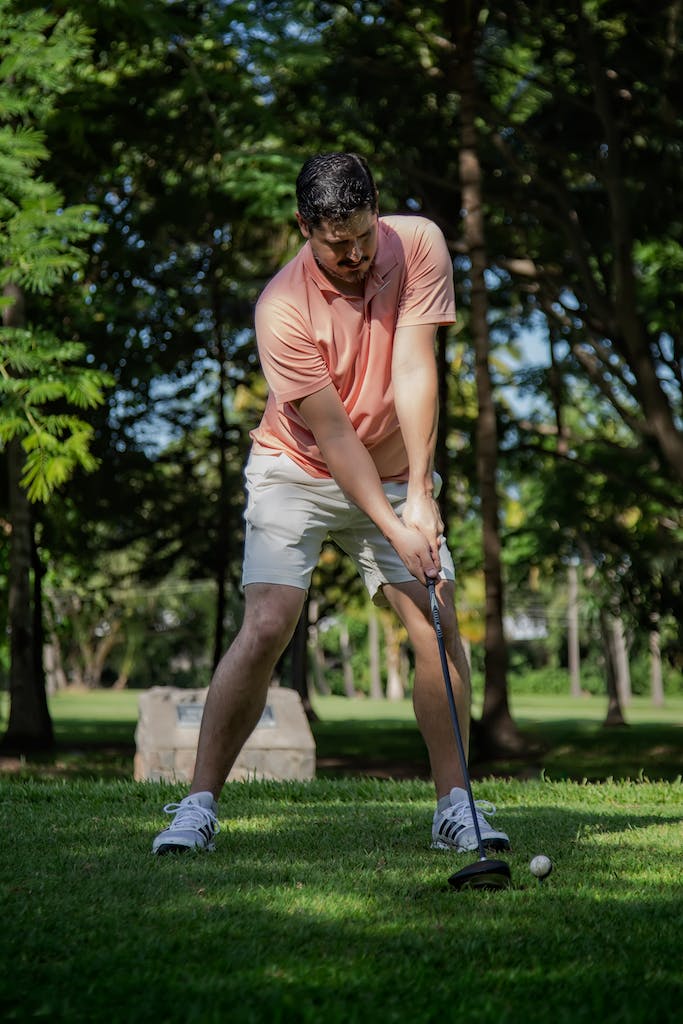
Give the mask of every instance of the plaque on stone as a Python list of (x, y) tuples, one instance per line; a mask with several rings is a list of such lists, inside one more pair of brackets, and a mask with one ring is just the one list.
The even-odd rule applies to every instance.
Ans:
[(201, 723), (204, 707), (204, 703), (193, 702), (192, 703), (178, 704), (176, 708), (177, 723), (180, 727), (197, 728)]

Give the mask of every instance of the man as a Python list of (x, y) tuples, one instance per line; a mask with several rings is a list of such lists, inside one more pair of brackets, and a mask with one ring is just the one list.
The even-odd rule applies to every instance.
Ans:
[[(323, 542), (329, 534), (353, 559), (373, 599), (388, 602), (404, 624), (415, 654), (414, 710), (427, 747), (438, 801), (433, 821), (432, 846), (463, 851), (477, 849), (476, 836), (453, 738), (439, 655), (431, 621), (426, 580), (440, 578), (436, 590), (465, 744), (469, 729), (469, 679), (454, 612), (454, 566), (443, 537), (433, 467), (438, 412), (435, 343), (437, 326), (455, 322), (452, 264), (441, 232), (430, 220), (412, 216), (379, 217), (376, 186), (366, 161), (352, 153), (328, 153), (309, 158), (297, 178), (297, 222), (307, 244), (268, 284), (257, 303), (255, 321), (258, 350), (270, 393), (245, 471), (247, 498), (243, 578), (245, 605), (242, 628), (216, 670), (207, 695), (190, 796), (164, 809), (175, 817), (153, 842), (153, 853), (212, 848), (218, 827), (216, 802), (232, 764), (261, 716), (271, 675), (296, 626)], [(483, 841), (488, 848), (508, 849), (509, 840), (478, 812)]]

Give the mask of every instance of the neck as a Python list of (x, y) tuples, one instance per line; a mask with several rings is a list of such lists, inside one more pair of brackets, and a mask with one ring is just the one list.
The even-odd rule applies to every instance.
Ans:
[(328, 271), (319, 264), (319, 268), (332, 284), (338, 289), (341, 294), (356, 297), (363, 297), (365, 289), (365, 278), (355, 281), (349, 281)]
[(342, 294), (353, 297), (364, 297), (365, 285), (364, 281), (349, 283), (346, 282), (334, 281), (334, 283)]

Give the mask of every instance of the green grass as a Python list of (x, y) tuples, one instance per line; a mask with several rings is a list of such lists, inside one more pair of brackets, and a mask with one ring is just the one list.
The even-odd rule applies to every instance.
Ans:
[[(623, 727), (604, 728), (605, 698), (542, 697), (529, 695), (516, 697), (511, 701), (512, 715), (536, 752), (525, 760), (482, 761), (473, 750), (472, 772), (474, 777), (502, 776), (597, 781), (609, 779), (630, 779), (677, 780), (683, 769), (683, 698), (670, 698), (664, 708), (654, 708), (646, 698), (635, 698), (625, 713), (629, 724)], [(314, 727), (319, 757), (325, 761), (345, 754), (362, 762), (366, 768), (378, 768), (402, 758), (426, 777), (428, 769), (424, 747), (414, 722), (410, 703), (363, 700), (356, 702), (334, 697), (316, 699), (314, 705), (321, 719)], [(474, 715), (479, 716), (480, 707), (475, 702)], [(344, 772), (353, 775), (353, 765)]]
[[(230, 783), (222, 797), (216, 854), (156, 859), (149, 854), (151, 838), (166, 820), (161, 807), (185, 794), (184, 787), (131, 782), (137, 693), (61, 693), (50, 701), (59, 748), (49, 757), (8, 764), (0, 777), (0, 881), (4, 926), (0, 935), (0, 1014), (3, 1020), (48, 1019), (55, 1022), (184, 1022), (372, 1024), (459, 1021), (469, 1024), (642, 1024), (679, 1019), (683, 991), (679, 952), (683, 853), (683, 785), (680, 780), (683, 701), (671, 699), (663, 710), (637, 699), (628, 711), (630, 727), (603, 729), (604, 700), (514, 696), (513, 713), (528, 738), (544, 748), (533, 763), (476, 764), (476, 795), (499, 806), (496, 822), (511, 835), (513, 890), (505, 893), (454, 893), (447, 876), (471, 860), (428, 849), (433, 797), (422, 744), (408, 703), (316, 699), (319, 777), (311, 783)], [(556, 869), (542, 886), (528, 873), (528, 861), (539, 851), (552, 857)], [(400, 764), (417, 777), (403, 781), (381, 779)]]
[[(674, 781), (683, 769), (683, 697), (669, 698), (664, 708), (654, 708), (647, 698), (636, 698), (626, 711), (628, 726), (604, 729), (605, 699), (601, 697), (572, 698), (555, 696), (517, 695), (511, 698), (512, 714), (536, 752), (524, 760), (482, 761), (473, 749), (472, 772), (474, 777), (547, 778), (553, 780), (595, 781), (643, 778)], [(428, 766), (424, 745), (417, 729), (409, 700), (396, 702), (364, 700), (351, 701), (340, 697), (315, 698), (314, 703), (319, 719), (313, 726), (319, 760), (318, 775), (324, 778), (352, 777), (360, 773), (390, 778), (427, 778)], [(23, 767), (23, 776), (52, 774), (73, 777), (130, 779), (139, 694), (134, 691), (104, 691), (62, 691), (49, 701), (59, 749), (52, 755), (28, 759)], [(3, 708), (0, 702), (0, 731), (4, 723)], [(475, 717), (480, 710), (475, 702)]]
[[(182, 788), (124, 781), (72, 781), (4, 776), (0, 781), (0, 873), (4, 926), (1, 932), (0, 1011), (4, 1020), (46, 1019), (55, 1022), (292, 1022), (333, 1024), (462, 1021), (468, 1024), (641, 1024), (678, 1019), (683, 993), (679, 954), (683, 844), (681, 783), (605, 783), (486, 781), (477, 785), (477, 795), (499, 805), (497, 820), (510, 834), (515, 848), (509, 857), (515, 889), (501, 893), (455, 893), (446, 885), (449, 874), (470, 860), (428, 849), (433, 792), (428, 782), (320, 779), (310, 783), (239, 783), (227, 785), (221, 804), (221, 832), (215, 854), (156, 859), (149, 854), (150, 839), (162, 823), (161, 805), (184, 795)], [(552, 857), (556, 870), (541, 886), (528, 874), (528, 860), (539, 851)]]

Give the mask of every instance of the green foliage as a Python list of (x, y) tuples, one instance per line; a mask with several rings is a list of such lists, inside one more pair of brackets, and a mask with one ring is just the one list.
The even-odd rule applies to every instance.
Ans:
[(63, 207), (63, 198), (44, 182), (34, 182), (35, 188), (10, 210), (7, 203), (0, 224), (0, 257), (4, 264), (0, 272), (0, 285), (13, 284), (33, 292), (49, 294), (70, 275), (74, 274), (84, 263), (84, 255), (78, 244), (104, 228), (92, 220), (94, 210), (91, 206)]
[(68, 408), (88, 409), (103, 402), (102, 390), (111, 380), (105, 373), (76, 365), (87, 353), (84, 344), (66, 343), (42, 329), (26, 328), (21, 304), (23, 292), (48, 295), (77, 273), (85, 261), (82, 243), (105, 228), (95, 221), (96, 208), (88, 204), (65, 205), (61, 191), (37, 174), (38, 166), (49, 157), (43, 128), (79, 66), (88, 57), (91, 35), (75, 13), (58, 15), (42, 9), (28, 9), (9, 0), (0, 0), (0, 263), (0, 284), (6, 292), (1, 304), (5, 326), (1, 328), (2, 354), (0, 361), (0, 447), (4, 447), (14, 438), (20, 438), (25, 455), (21, 481), (31, 501), (45, 501), (71, 477), (77, 467), (89, 472), (98, 464), (91, 452), (93, 428)]
[[(511, 671), (509, 679), (511, 694), (515, 695), (519, 694), (545, 696), (568, 696), (570, 687), (569, 675), (566, 669), (547, 667), (533, 671), (521, 669), (517, 672)], [(584, 693), (596, 696), (605, 696), (605, 681), (604, 676), (591, 667), (582, 666), (581, 679), (581, 686)]]
[(63, 196), (53, 183), (38, 176), (37, 169), (50, 155), (45, 142), (45, 126), (63, 93), (70, 87), (77, 68), (88, 58), (91, 35), (76, 13), (70, 12), (59, 16), (41, 9), (27, 10), (11, 0), (0, 0), (0, 160), (0, 285), (11, 283), (31, 291), (47, 294), (83, 264), (84, 256), (79, 244), (104, 227), (95, 222), (97, 209), (89, 204), (65, 205)]
[(56, 410), (72, 407), (86, 409), (103, 403), (102, 388), (111, 381), (107, 374), (77, 365), (85, 354), (85, 346), (75, 343), (60, 343), (54, 337), (17, 329), (4, 328), (1, 332), (3, 344), (0, 356), (0, 395), (2, 399), (2, 413), (0, 417), (0, 446), (4, 446), (15, 437), (20, 439), (26, 454), (21, 481), (31, 501), (47, 501), (52, 493), (69, 479), (77, 467), (91, 472), (97, 463), (90, 450), (93, 433), (92, 427), (74, 414)]
[[(627, 13), (611, 4), (560, 5), (514, 0), (502, 5), (408, 4), (390, 10), (369, 0), (350, 7), (342, 4), (260, 5), (266, 26), (287, 15), (301, 25), (300, 38), (312, 41), (310, 60), (296, 72), (285, 62), (258, 65), (272, 92), (274, 105), (295, 144), (309, 145), (312, 120), (316, 123), (315, 148), (357, 147), (372, 155), (384, 210), (421, 211), (442, 224), (453, 248), (464, 358), (451, 343), (448, 401), (442, 410), (450, 459), (450, 487), (443, 497), (461, 577), (482, 567), (473, 441), (477, 410), (471, 407), (473, 364), (468, 348), (469, 264), (462, 252), (458, 162), (459, 116), (457, 23), (470, 17), (478, 34), (477, 57), (479, 153), (484, 179), (493, 378), (498, 388), (501, 490), (524, 491), (521, 522), (508, 523), (503, 496), (504, 554), (514, 582), (534, 568), (561, 571), (562, 561), (585, 543), (598, 572), (594, 588), (646, 628), (648, 614), (666, 612), (681, 620), (681, 483), (679, 470), (664, 457), (663, 438), (655, 439), (651, 425), (671, 415), (670, 441), (680, 443), (680, 277), (675, 271), (681, 231), (677, 184), (682, 122), (674, 97), (681, 65), (670, 58), (678, 44), (678, 25), (667, 41), (659, 13), (643, 5)], [(523, 345), (525, 328), (552, 341), (555, 366), (529, 371)], [(637, 309), (626, 319), (615, 289), (626, 274), (633, 281)], [(642, 406), (650, 371), (664, 383), (659, 413)], [(622, 250), (610, 228), (617, 222), (634, 243), (618, 266), (614, 256)], [(655, 182), (656, 200), (642, 208), (643, 182)], [(635, 319), (643, 330), (637, 343), (624, 340)], [(557, 442), (558, 416), (565, 439), (563, 452)], [(626, 193), (620, 206), (614, 182)], [(617, 173), (606, 156), (622, 162)]]
[(648, 332), (659, 338), (662, 349), (659, 357), (663, 366), (671, 365), (672, 359), (671, 347), (673, 338), (677, 335), (679, 326), (678, 313), (680, 306), (680, 281), (683, 270), (683, 244), (681, 240), (668, 237), (664, 237), (637, 244), (635, 250), (641, 291), (646, 300), (648, 323)]
[(33, 6), (11, 0), (0, 0), (0, 105), (0, 118), (28, 118), (38, 123), (54, 110), (54, 97), (69, 89), (74, 74), (78, 73), (75, 66), (88, 57), (92, 42), (91, 34), (77, 13), (71, 10), (60, 13), (49, 10), (43, 5)]
[[(447, 345), (448, 390), (443, 410), (449, 477), (444, 500), (477, 669), (483, 617), (476, 593), (483, 561), (473, 438), (477, 415), (469, 325), (469, 265), (461, 243), (456, 20), (477, 11), (480, 156), (484, 173), (494, 380), (498, 389), (501, 503), (508, 605), (530, 607), (539, 597), (528, 581), (539, 573), (542, 602), (562, 602), (565, 559), (581, 556), (594, 574), (585, 605), (619, 605), (633, 636), (659, 621), (683, 623), (680, 488), (652, 431), (637, 368), (651, 366), (680, 425), (680, 62), (675, 60), (678, 26), (658, 5), (587, 2), (582, 6), (511, 0), (499, 5), (270, 2), (87, 0), (49, 7), (0, 0), (0, 275), (30, 294), (29, 311), (43, 368), (30, 362), (31, 348), (6, 335), (0, 438), (29, 440), (27, 410), (38, 428), (26, 456), (35, 462), (34, 494), (46, 494), (76, 468), (99, 458), (101, 469), (82, 481), (77, 503), (59, 495), (42, 514), (41, 544), (57, 575), (73, 557), (88, 580), (104, 546), (130, 550), (137, 583), (181, 575), (227, 579), (231, 597), (237, 595), (242, 533), (241, 465), (265, 397), (253, 349), (252, 304), (269, 275), (295, 250), (293, 179), (302, 159), (316, 149), (351, 147), (369, 154), (380, 184), (382, 210), (425, 213), (442, 226), (453, 252), (460, 313)], [(612, 180), (626, 191), (637, 309), (647, 340), (633, 361), (618, 330)], [(356, 576), (346, 561), (325, 554), (313, 580), (324, 615), (363, 601)], [(593, 54), (615, 118), (618, 145), (605, 137), (591, 72)], [(556, 364), (528, 367), (525, 327), (545, 337)], [(669, 663), (680, 657), (680, 636), (673, 625), (661, 643)], [(77, 371), (85, 352), (89, 371), (112, 374), (117, 388), (102, 402), (106, 379)], [(562, 637), (551, 636), (548, 673), (558, 664)], [(619, 151), (623, 172), (610, 179), (607, 157)], [(66, 351), (62, 334), (86, 347)], [(363, 680), (362, 653), (356, 653), (355, 675)], [(89, 410), (83, 430), (72, 410)]]
[(151, 3), (140, 5), (79, 4), (80, 13), (99, 41), (88, 76), (75, 82), (47, 132), (53, 163), (70, 201), (96, 197), (108, 233), (94, 241), (84, 273), (88, 293), (64, 296), (58, 305), (41, 302), (41, 315), (56, 326), (66, 318), (79, 336), (90, 338), (98, 363), (116, 378), (108, 406), (93, 417), (102, 472), (91, 477), (80, 495), (80, 514), (103, 527), (96, 532), (104, 547), (146, 544), (139, 566), (145, 583), (181, 572), (203, 580), (215, 577), (236, 588), (242, 547), (242, 465), (265, 398), (254, 354), (252, 308), (261, 286), (280, 261), (291, 236), (280, 226), (291, 213), (293, 160), (281, 151), (266, 106), (259, 102), (235, 36), (254, 19), (241, 5)]

